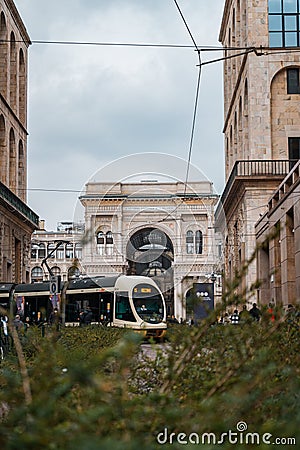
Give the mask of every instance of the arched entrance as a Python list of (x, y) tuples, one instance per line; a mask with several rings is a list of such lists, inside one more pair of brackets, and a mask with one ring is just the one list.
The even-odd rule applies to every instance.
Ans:
[(147, 227), (136, 232), (132, 235), (127, 245), (126, 255), (128, 266), (127, 275), (143, 275), (151, 277), (156, 281), (165, 297), (167, 308), (167, 315), (174, 315), (174, 306), (173, 271), (172, 264), (174, 260), (174, 250), (172, 242), (168, 235), (159, 229), (152, 227)]

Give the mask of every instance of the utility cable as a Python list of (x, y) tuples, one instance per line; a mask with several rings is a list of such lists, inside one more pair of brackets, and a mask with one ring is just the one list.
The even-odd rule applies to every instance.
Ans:
[[(195, 49), (197, 53), (199, 62), (198, 69), (198, 73), (195, 99), (193, 111), (193, 115), (191, 133), (189, 145), (188, 157), (187, 164), (185, 179), (184, 184), (184, 196), (186, 195), (188, 179), (189, 177), (189, 172), (191, 163), (191, 159), (193, 146), (195, 130), (196, 119), (198, 107), (199, 99), (200, 86), (202, 70), (201, 51), (198, 47), (196, 42), (190, 29), (177, 1), (178, 0), (173, 0), (178, 11), (182, 19), (186, 29), (193, 43)], [(168, 219), (172, 215), (173, 215), (183, 202), (178, 204), (172, 212), (173, 213), (168, 213), (166, 217), (158, 222), (162, 222)]]

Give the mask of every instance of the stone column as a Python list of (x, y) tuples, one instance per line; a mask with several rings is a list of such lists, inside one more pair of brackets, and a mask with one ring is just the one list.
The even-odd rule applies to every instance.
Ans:
[(287, 214), (283, 216), (280, 222), (281, 224), (281, 230), (280, 234), (281, 238), (281, 273), (282, 295), (282, 301), (284, 305), (295, 302), (295, 258), (294, 239), (294, 235), (293, 228), (294, 230), (293, 218)]

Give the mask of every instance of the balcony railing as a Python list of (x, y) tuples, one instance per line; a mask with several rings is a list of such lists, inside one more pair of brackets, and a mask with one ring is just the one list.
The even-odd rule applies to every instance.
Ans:
[(220, 203), (223, 204), (236, 178), (260, 178), (285, 177), (289, 172), (293, 166), (298, 160), (239, 160), (241, 161), (236, 161), (229, 177), (222, 195)]
[(3, 184), (0, 181), (0, 200), (2, 199), (19, 213), (32, 223), (36, 225), (38, 227), (39, 222), (39, 218), (37, 214), (32, 211), (26, 204), (9, 189)]

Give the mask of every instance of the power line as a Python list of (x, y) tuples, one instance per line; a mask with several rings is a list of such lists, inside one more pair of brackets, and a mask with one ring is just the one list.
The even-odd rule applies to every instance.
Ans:
[[(203, 52), (207, 51), (211, 52), (215, 51), (219, 52), (234, 51), (254, 51), (259, 56), (266, 56), (272, 54), (281, 54), (300, 53), (300, 47), (286, 47), (280, 48), (264, 47), (260, 46), (256, 47), (241, 46), (237, 47), (233, 46), (223, 46), (197, 45), (184, 18), (183, 14), (182, 16), (189, 33), (193, 41), (193, 45), (183, 44), (158, 43), (120, 42), (87, 41), (61, 40), (14, 40), (15, 43), (35, 44), (56, 45), (92, 46), (110, 46), (133, 47), (175, 48), (190, 49), (196, 48), (197, 51)], [(13, 42), (10, 39), (0, 39), (0, 44)], [(231, 57), (238, 56), (239, 55), (234, 55)]]
[(20, 189), (23, 191), (28, 191), (45, 192), (55, 192), (72, 193), (81, 193), (82, 191), (83, 190), (65, 189), (57, 189), (35, 188), (28, 188), (26, 189)]
[[(194, 139), (195, 130), (196, 118), (198, 107), (200, 87), (202, 68), (202, 64), (200, 51), (191, 31), (177, 1), (178, 0), (174, 0), (175, 5), (182, 19), (186, 29), (193, 43), (193, 46), (197, 52), (199, 62), (198, 69), (198, 73), (195, 99), (194, 103), (192, 124), (190, 140), (189, 145), (188, 157), (184, 187), (184, 196), (186, 193), (188, 180), (191, 161), (192, 151)], [(179, 203), (172, 212), (167, 214), (165, 218), (158, 222), (162, 222), (168, 219), (171, 215), (175, 213), (180, 206)]]
[[(48, 40), (32, 40), (28, 41), (24, 40), (15, 40), (14, 42), (18, 43), (33, 44), (58, 45), (89, 46), (100, 46), (131, 47), (167, 48), (188, 49), (194, 49), (195, 45), (180, 44), (158, 43), (149, 43), (127, 42), (110, 42), (88, 41), (80, 41)], [(201, 50), (206, 51), (223, 51), (225, 48), (218, 46), (205, 46), (205, 45), (200, 48), (197, 45), (197, 49)], [(1, 39), (0, 44), (4, 43), (8, 43), (13, 42), (9, 39)], [(230, 49), (234, 51), (234, 48)], [(241, 50), (241, 48), (238, 49)]]
[(198, 55), (199, 63), (198, 77), (197, 80), (196, 93), (194, 105), (192, 125), (190, 141), (189, 147), (187, 167), (186, 173), (184, 195), (186, 192), (190, 166), (192, 151), (194, 136), (196, 117), (198, 107), (198, 103), (201, 77), (202, 67), (201, 55), (196, 42), (190, 29), (177, 1), (178, 0), (174, 0), (177, 9), (182, 19), (186, 29), (193, 43)]

